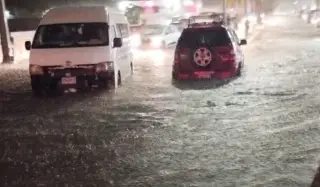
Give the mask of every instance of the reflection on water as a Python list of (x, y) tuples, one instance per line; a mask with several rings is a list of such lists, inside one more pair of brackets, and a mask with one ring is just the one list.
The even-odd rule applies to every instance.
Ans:
[(134, 58), (138, 60), (139, 59), (147, 59), (152, 63), (156, 66), (160, 66), (163, 65), (166, 58), (170, 56), (168, 55), (172, 55), (172, 54), (165, 51), (166, 50), (159, 49), (141, 50), (136, 49), (133, 53), (134, 54)]

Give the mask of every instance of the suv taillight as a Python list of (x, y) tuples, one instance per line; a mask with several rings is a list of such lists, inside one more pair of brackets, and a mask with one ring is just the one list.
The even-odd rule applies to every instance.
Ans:
[(216, 47), (216, 52), (223, 62), (228, 61), (234, 61), (236, 59), (236, 55), (234, 50), (232, 46), (225, 46), (221, 47)]
[(189, 54), (189, 49), (185, 48), (181, 48), (183, 49), (177, 49), (175, 53), (175, 63), (180, 63), (178, 62), (183, 61), (188, 60)]

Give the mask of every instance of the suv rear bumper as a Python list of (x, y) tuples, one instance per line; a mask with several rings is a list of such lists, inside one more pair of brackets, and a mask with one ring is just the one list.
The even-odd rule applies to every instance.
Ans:
[(186, 71), (181, 70), (178, 68), (173, 68), (173, 73), (172, 71), (173, 78), (180, 80), (190, 80), (207, 79), (211, 79), (215, 78), (220, 79), (226, 79), (231, 78), (235, 76), (237, 71), (237, 67), (232, 66), (231, 68), (220, 70), (212, 70), (200, 71), (202, 70)]

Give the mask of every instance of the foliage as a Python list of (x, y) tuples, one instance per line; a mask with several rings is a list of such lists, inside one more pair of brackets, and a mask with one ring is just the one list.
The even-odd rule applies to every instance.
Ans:
[(139, 24), (140, 20), (141, 12), (142, 12), (142, 8), (138, 6), (133, 6), (129, 8), (127, 8), (125, 15), (127, 18), (129, 23), (132, 24)]

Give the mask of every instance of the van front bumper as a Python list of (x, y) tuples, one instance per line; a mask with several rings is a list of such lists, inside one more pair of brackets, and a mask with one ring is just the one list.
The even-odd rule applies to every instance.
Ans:
[(102, 81), (107, 81), (105, 80), (113, 79), (114, 75), (113, 70), (106, 71), (100, 72), (96, 72), (96, 69), (93, 65), (92, 68), (61, 68), (61, 69), (53, 67), (43, 67), (43, 75), (31, 75), (31, 83), (44, 88), (47, 87), (57, 86), (65, 88), (71, 87), (74, 88), (83, 88), (92, 86), (97, 85)]

